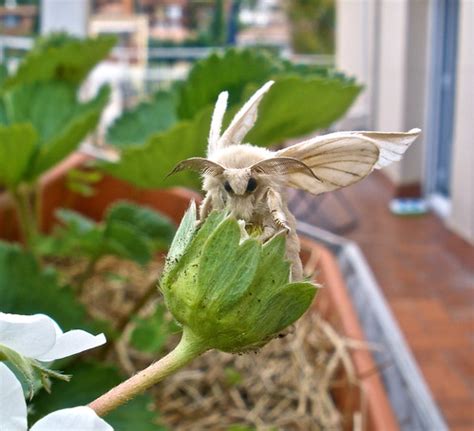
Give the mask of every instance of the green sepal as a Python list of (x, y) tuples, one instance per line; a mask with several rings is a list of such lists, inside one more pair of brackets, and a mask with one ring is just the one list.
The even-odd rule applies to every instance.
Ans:
[(262, 346), (299, 318), (310, 305), (316, 292), (315, 286), (308, 282), (290, 283), (290, 263), (285, 259), (286, 249), (285, 237), (281, 234), (274, 237), (264, 245), (254, 238), (242, 240), (238, 221), (223, 212), (212, 212), (196, 232), (195, 223), (195, 209), (191, 208), (177, 232), (182, 236), (175, 241), (180, 242), (179, 253), (174, 249), (173, 259), (168, 261), (167, 271), (161, 282), (161, 289), (164, 295), (166, 304), (176, 320), (187, 330), (209, 347), (228, 352), (242, 352)]

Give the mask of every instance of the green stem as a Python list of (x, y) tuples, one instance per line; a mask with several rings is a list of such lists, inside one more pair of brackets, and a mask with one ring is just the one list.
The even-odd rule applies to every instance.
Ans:
[(100, 416), (104, 416), (124, 404), (184, 366), (197, 357), (209, 349), (205, 345), (184, 327), (182, 338), (174, 350), (164, 357), (101, 396), (89, 404), (89, 407), (95, 411)]
[(28, 190), (22, 190), (14, 189), (10, 191), (17, 210), (18, 218), (21, 231), (25, 243), (26, 249), (33, 250), (33, 246), (37, 233), (37, 227), (30, 204)]
[(41, 231), (42, 227), (42, 190), (40, 185), (38, 181), (33, 187), (34, 193), (34, 213), (36, 225), (38, 230)]

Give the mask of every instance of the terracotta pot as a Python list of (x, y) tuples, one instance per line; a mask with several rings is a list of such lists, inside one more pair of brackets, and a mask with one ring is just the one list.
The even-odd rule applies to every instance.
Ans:
[[(43, 204), (42, 231), (49, 231), (54, 223), (54, 211), (60, 207), (72, 208), (96, 220), (100, 220), (109, 205), (115, 201), (124, 199), (152, 207), (169, 216), (178, 224), (189, 204), (190, 200), (200, 201), (200, 195), (187, 189), (177, 188), (165, 190), (149, 190), (139, 189), (129, 184), (106, 175), (96, 187), (96, 194), (92, 197), (86, 198), (73, 193), (67, 188), (65, 179), (67, 171), (73, 167), (79, 166), (86, 161), (87, 157), (76, 154), (47, 174), (41, 182)], [(319, 313), (335, 327), (341, 334), (354, 339), (365, 341), (364, 335), (356, 313), (353, 307), (335, 257), (324, 247), (306, 238), (302, 238), (302, 258), (305, 266), (316, 273), (316, 281), (324, 286), (320, 291), (314, 303), (313, 310)], [(357, 376), (362, 379), (361, 390), (346, 382), (334, 395), (342, 411), (349, 411), (346, 419), (347, 429), (353, 429), (353, 411), (362, 410), (367, 423), (363, 424), (362, 430), (392, 431), (399, 430), (398, 425), (371, 353), (367, 350), (354, 350), (351, 354)], [(5, 195), (0, 194), (0, 236), (11, 240), (18, 238), (15, 216), (11, 203)]]

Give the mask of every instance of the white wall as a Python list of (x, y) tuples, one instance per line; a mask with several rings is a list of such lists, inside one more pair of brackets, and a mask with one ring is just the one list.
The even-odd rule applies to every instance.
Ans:
[(474, 2), (470, 0), (461, 0), (459, 20), (460, 18), (457, 72), (454, 133), (453, 142), (452, 177), (451, 179), (452, 199), (451, 215), (448, 221), (450, 227), (474, 244)]
[[(348, 115), (360, 115), (364, 110), (368, 116), (365, 127), (383, 131), (406, 131), (414, 127), (424, 128), (428, 54), (428, 21), (430, 4), (430, 0), (338, 0), (337, 5), (336, 50), (336, 65), (343, 71), (356, 76), (366, 87), (365, 93), (359, 99)], [(422, 136), (415, 143), (401, 162), (390, 166), (386, 171), (393, 181), (399, 184), (419, 182), (423, 179), (424, 153), (424, 141)], [(352, 123), (346, 121), (342, 127)]]
[(87, 36), (89, 13), (89, 0), (41, 0), (41, 23), (40, 28), (41, 34), (63, 31), (76, 36), (83, 37)]
[(336, 62), (337, 68), (343, 71), (348, 75), (356, 78), (359, 83), (364, 85), (364, 89), (357, 99), (344, 120), (339, 123), (338, 127), (342, 129), (368, 129), (372, 92), (373, 46), (375, 41), (371, 36), (373, 22), (374, 0), (360, 1), (338, 0), (336, 6)]

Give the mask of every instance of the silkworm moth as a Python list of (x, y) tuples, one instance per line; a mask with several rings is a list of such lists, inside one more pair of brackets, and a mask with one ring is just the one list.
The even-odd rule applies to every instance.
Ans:
[(286, 257), (291, 263), (291, 278), (296, 281), (303, 278), (302, 264), (299, 257), (300, 245), (296, 230), (296, 220), (289, 210), (284, 190), (288, 187), (305, 190), (315, 195), (345, 187), (360, 181), (375, 169), (379, 169), (399, 160), (420, 133), (420, 129), (412, 129), (405, 133), (391, 133), (368, 131), (358, 131), (338, 132), (314, 137), (278, 151), (241, 143), (256, 121), (258, 105), (274, 82), (269, 81), (253, 94), (237, 113), (226, 130), (221, 134), (222, 121), (227, 107), (228, 92), (222, 92), (218, 97), (212, 117), (208, 141), (207, 158), (194, 157), (181, 161), (170, 174), (189, 169), (200, 172), (203, 179), (202, 187), (205, 195), (200, 207), (200, 219), (204, 220), (212, 209), (228, 209), (231, 214), (244, 222), (249, 229), (256, 228), (260, 233), (261, 240), (265, 241), (282, 230), (286, 232)]

